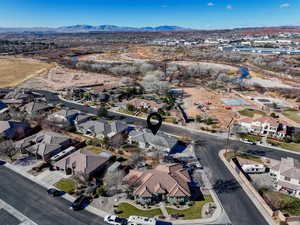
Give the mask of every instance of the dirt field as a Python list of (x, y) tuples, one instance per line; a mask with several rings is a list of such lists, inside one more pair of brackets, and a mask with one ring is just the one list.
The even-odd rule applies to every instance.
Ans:
[(59, 90), (64, 88), (79, 87), (87, 86), (92, 85), (101, 85), (107, 88), (117, 86), (119, 83), (119, 78), (116, 78), (109, 75), (99, 74), (67, 69), (56, 66), (52, 68), (46, 73), (41, 74), (21, 84), (20, 87), (27, 88), (31, 87), (32, 88), (37, 88), (53, 90)]
[[(241, 98), (234, 93), (230, 93), (219, 91), (213, 91), (209, 89), (196, 87), (194, 88), (184, 88), (185, 93), (187, 93), (188, 97), (184, 99), (184, 107), (186, 111), (190, 117), (196, 117), (196, 115), (200, 115), (202, 118), (209, 117), (218, 119), (220, 123), (218, 124), (221, 129), (225, 129), (230, 121), (234, 117), (235, 119), (240, 118), (236, 112), (247, 108), (252, 108), (256, 109), (259, 108), (255, 105), (247, 106), (232, 106), (230, 107), (225, 105), (221, 100), (223, 98)], [(202, 108), (198, 108), (198, 103), (206, 106)], [(250, 100), (244, 99), (248, 102)]]
[(1, 78), (0, 86), (1, 88), (6, 87), (10, 87), (15, 86), (25, 81), (46, 71), (50, 68), (52, 67), (52, 65), (38, 61), (33, 60), (29, 59), (19, 58), (7, 57), (3, 57), (1, 58), (0, 59), (0, 80)]

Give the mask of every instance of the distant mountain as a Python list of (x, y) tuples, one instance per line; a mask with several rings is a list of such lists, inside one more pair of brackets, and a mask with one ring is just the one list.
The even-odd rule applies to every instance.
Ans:
[(133, 27), (126, 27), (111, 25), (101, 25), (97, 26), (87, 25), (74, 25), (72, 26), (64, 26), (56, 28), (46, 28), (42, 27), (32, 28), (1, 28), (0, 26), (0, 33), (23, 33), (34, 32), (49, 33), (47, 32), (55, 33), (59, 33), (63, 32), (65, 33), (96, 32), (104, 32), (102, 31), (111, 32), (123, 32), (134, 31), (138, 32), (147, 31), (181, 31), (192, 30), (192, 29), (180, 27), (178, 26), (168, 26), (148, 27), (137, 28)]

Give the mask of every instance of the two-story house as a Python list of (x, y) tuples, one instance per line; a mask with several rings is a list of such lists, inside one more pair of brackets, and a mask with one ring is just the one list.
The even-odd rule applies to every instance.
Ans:
[(252, 133), (262, 135), (266, 135), (277, 138), (281, 139), (285, 137), (287, 130), (287, 125), (273, 118), (261, 115), (256, 115), (252, 118), (248, 117), (241, 118), (239, 121), (239, 125), (247, 129), (249, 133)]
[(271, 162), (270, 171), (270, 175), (275, 177), (276, 179), (276, 186), (277, 190), (285, 191), (289, 193), (298, 197), (300, 197), (300, 163), (299, 161), (289, 157), (287, 158), (281, 158), (281, 161), (276, 160), (272, 160)]

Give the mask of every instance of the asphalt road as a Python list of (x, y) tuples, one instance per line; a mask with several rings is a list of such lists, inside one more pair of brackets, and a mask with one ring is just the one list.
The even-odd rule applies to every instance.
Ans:
[[(188, 136), (195, 140), (200, 140), (202, 144), (194, 146), (195, 148), (195, 152), (201, 163), (207, 170), (211, 183), (214, 184), (219, 180), (227, 184), (220, 187), (216, 186), (216, 192), (221, 202), (233, 225), (268, 225), (266, 221), (246, 194), (223, 163), (218, 156), (219, 151), (225, 148), (225, 142), (224, 138), (218, 137), (201, 132), (195, 132), (184, 128), (176, 127), (169, 125), (163, 124), (160, 130), (179, 136)], [(281, 151), (260, 146), (255, 146), (236, 141), (230, 141), (231, 144), (238, 145), (240, 151), (255, 150), (259, 150), (265, 152), (266, 156), (275, 159), (279, 159), (282, 157), (293, 157), (300, 160), (300, 156), (296, 154)], [(49, 101), (55, 103), (62, 103), (68, 107), (90, 113), (96, 113), (95, 109), (90, 107), (62, 101), (55, 95), (46, 91), (39, 91), (44, 94)], [(111, 115), (116, 116), (120, 116), (129, 123), (133, 123), (136, 125), (146, 125), (145, 120), (128, 116), (122, 116), (121, 114), (110, 112)]]
[[(74, 211), (70, 209), (70, 202), (62, 198), (54, 198), (47, 195), (46, 189), (20, 175), (3, 166), (0, 166), (0, 198), (2, 200), (16, 209), (33, 221), (39, 225), (102, 225), (106, 224), (101, 217), (99, 217), (84, 210), (80, 211)], [(1, 222), (1, 217), (0, 219), (0, 224), (2, 225), (4, 221)]]

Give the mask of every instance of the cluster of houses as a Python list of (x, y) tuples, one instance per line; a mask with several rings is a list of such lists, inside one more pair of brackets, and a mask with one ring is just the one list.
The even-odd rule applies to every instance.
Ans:
[[(22, 122), (14, 120), (0, 121), (0, 136), (14, 140), (14, 147), (20, 153), (34, 156), (36, 158), (51, 164), (53, 168), (69, 175), (84, 174), (91, 178), (98, 178), (99, 174), (109, 170), (112, 167), (116, 167), (112, 155), (114, 153), (102, 152), (98, 154), (91, 151), (82, 144), (82, 139), (78, 139), (71, 134), (85, 136), (91, 139), (102, 140), (106, 137), (109, 141), (109, 145), (114, 149), (120, 149), (124, 144), (128, 144), (137, 146), (145, 152), (158, 151), (167, 155), (178, 146), (178, 140), (174, 137), (170, 136), (163, 132), (159, 132), (155, 136), (147, 129), (129, 127), (125, 122), (118, 120), (109, 121), (101, 119), (101, 120), (77, 110), (51, 107), (46, 102), (40, 101), (36, 101), (33, 94), (29, 92), (13, 90), (5, 95), (0, 103), (0, 110), (4, 113), (10, 110), (10, 107), (17, 105), (19, 110), (26, 113), (26, 115), (35, 114), (43, 115), (43, 120), (55, 125), (62, 129), (52, 129), (48, 127), (37, 130), (31, 128), (30, 122)], [(129, 170), (129, 174), (124, 177), (124, 182), (133, 188), (133, 194), (136, 200), (151, 201), (158, 201), (162, 200), (175, 201), (189, 201), (191, 194), (189, 187), (191, 178), (186, 168), (177, 163), (166, 163), (160, 165), (153, 169), (142, 168)], [(67, 125), (72, 126), (72, 129), (67, 131), (62, 128)], [(143, 107), (148, 106), (144, 103)]]
[(240, 165), (244, 172), (250, 174), (256, 173), (256, 174), (269, 172), (267, 173), (272, 177), (274, 182), (273, 184), (273, 188), (278, 191), (284, 192), (294, 196), (300, 198), (300, 163), (298, 160), (289, 157), (285, 158), (281, 158), (280, 160), (268, 159), (261, 163), (251, 160), (237, 157)]

